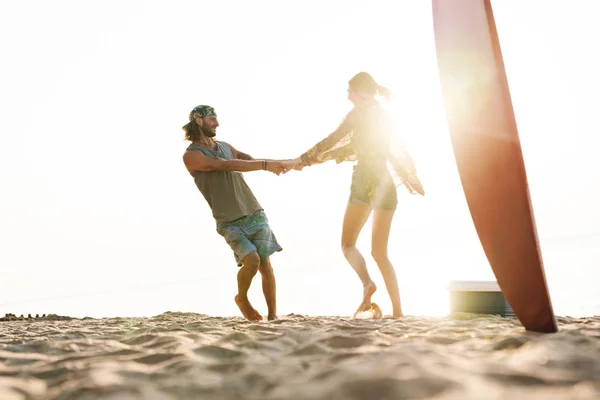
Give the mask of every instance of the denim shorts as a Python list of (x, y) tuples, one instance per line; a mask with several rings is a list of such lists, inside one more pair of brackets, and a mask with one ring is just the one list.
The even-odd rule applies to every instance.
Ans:
[(372, 209), (379, 210), (387, 210), (391, 211), (396, 210), (398, 202), (396, 187), (391, 176), (387, 170), (380, 174), (375, 174), (368, 168), (358, 165), (354, 167), (350, 192), (349, 202), (355, 204), (364, 205)]
[(237, 265), (241, 267), (245, 258), (256, 251), (260, 258), (268, 257), (274, 253), (282, 250), (268, 224), (268, 218), (262, 209), (253, 214), (245, 216), (236, 220), (218, 225), (217, 232), (224, 237), (226, 241), (233, 251)]

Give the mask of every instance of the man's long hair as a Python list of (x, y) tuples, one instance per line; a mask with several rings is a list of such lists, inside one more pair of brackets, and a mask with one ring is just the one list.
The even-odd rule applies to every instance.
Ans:
[(183, 131), (185, 132), (184, 139), (193, 143), (198, 141), (202, 138), (203, 134), (200, 126), (196, 123), (195, 119), (192, 119), (191, 121), (182, 127)]

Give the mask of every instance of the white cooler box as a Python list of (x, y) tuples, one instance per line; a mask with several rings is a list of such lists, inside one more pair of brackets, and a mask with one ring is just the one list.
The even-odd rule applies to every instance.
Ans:
[(507, 302), (499, 286), (496, 281), (449, 281), (450, 310), (452, 313), (459, 312), (481, 314), (486, 314), (499, 315), (503, 317), (515, 317), (514, 312)]

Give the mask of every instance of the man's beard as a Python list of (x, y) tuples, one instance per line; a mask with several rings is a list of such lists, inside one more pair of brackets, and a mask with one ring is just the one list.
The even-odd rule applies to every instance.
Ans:
[(209, 129), (207, 129), (203, 127), (201, 127), (201, 131), (204, 137), (205, 136), (209, 138), (212, 138), (216, 136), (216, 133)]

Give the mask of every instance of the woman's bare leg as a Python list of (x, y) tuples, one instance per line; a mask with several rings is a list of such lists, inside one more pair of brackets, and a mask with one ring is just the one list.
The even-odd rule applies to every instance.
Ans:
[(372, 295), (376, 290), (376, 285), (371, 279), (367, 269), (365, 260), (357, 248), (356, 243), (360, 233), (371, 212), (369, 207), (352, 203), (348, 203), (344, 218), (341, 243), (344, 256), (355, 271), (359, 277), (363, 285), (363, 298), (358, 310), (366, 310), (370, 308)]
[(394, 211), (380, 210), (375, 210), (373, 217), (372, 242), (372, 255), (378, 266), (381, 272), (389, 295), (393, 306), (393, 316), (398, 317), (403, 317), (397, 278), (394, 268), (388, 257), (388, 243)]

